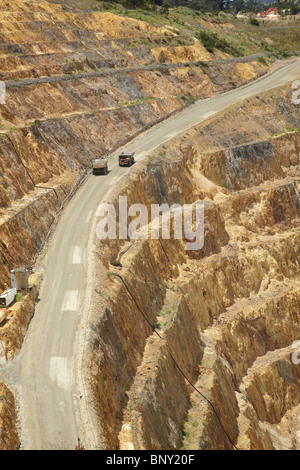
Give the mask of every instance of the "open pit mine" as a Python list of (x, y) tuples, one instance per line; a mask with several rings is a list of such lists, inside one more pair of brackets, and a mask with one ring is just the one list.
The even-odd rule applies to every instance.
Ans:
[[(13, 301), (5, 300), (0, 304), (0, 449), (75, 449), (126, 450), (300, 450), (300, 110), (295, 83), (300, 83), (300, 66), (297, 57), (267, 63), (254, 56), (238, 58), (220, 51), (208, 52), (199, 39), (189, 36), (182, 45), (175, 41), (178, 34), (172, 27), (156, 25), (106, 12), (87, 12), (44, 1), (6, 0), (0, 1), (0, 80), (5, 86), (5, 101), (0, 107), (0, 291), (4, 293), (16, 284), (16, 273), (25, 275), (25, 285), (16, 285)], [(97, 234), (97, 208), (102, 201), (118, 209), (120, 196), (127, 197), (128, 206), (141, 203), (150, 211), (151, 204), (204, 205), (204, 242), (200, 249), (186, 250), (186, 239), (98, 239)], [(188, 115), (202, 99), (207, 104), (225, 96), (228, 102), (214, 101), (208, 114), (192, 122)], [(135, 163), (123, 169), (116, 158), (126, 148), (135, 154)], [(93, 161), (105, 160), (104, 169), (103, 174), (93, 174)], [(158, 138), (166, 123), (174, 126), (164, 138)], [(184, 127), (177, 123), (184, 109), (187, 122)], [(281, 72), (281, 81), (265, 81)], [(141, 144), (148, 134), (149, 143), (144, 149)], [(237, 93), (250, 89), (248, 96)]]

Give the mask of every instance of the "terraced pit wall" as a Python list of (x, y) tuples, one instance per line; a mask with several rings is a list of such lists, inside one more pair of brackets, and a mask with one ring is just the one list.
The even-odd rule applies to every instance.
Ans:
[[(67, 82), (63, 84), (64, 89), (53, 85), (41, 85), (8, 89), (8, 99), (12, 104), (6, 108), (14, 115), (8, 118), (16, 125), (22, 118), (32, 123), (0, 134), (1, 156), (1, 184), (0, 188), (2, 231), (8, 233), (2, 237), (1, 256), (2, 263), (0, 283), (0, 289), (9, 281), (9, 268), (29, 263), (41, 243), (53, 221), (55, 213), (79, 177), (95, 158), (99, 158), (121, 141), (132, 136), (143, 127), (172, 112), (186, 103), (177, 98), (144, 100), (142, 92), (144, 82), (153, 83), (157, 74), (151, 72), (137, 73), (143, 80), (138, 91), (132, 77), (109, 78), (109, 83), (99, 79), (86, 80), (82, 83)], [(45, 118), (45, 112), (37, 112), (40, 103), (47, 99), (55, 118)], [(118, 99), (129, 100), (125, 106), (118, 106), (108, 98), (108, 88), (118, 94)], [(170, 80), (159, 73), (159, 83), (155, 84), (160, 90), (172, 89)], [(103, 107), (103, 111), (95, 111), (94, 107)], [(81, 105), (84, 94), (87, 101)], [(99, 86), (103, 91), (100, 99)], [(30, 106), (26, 103), (30, 96)], [(22, 103), (21, 107), (16, 107), (17, 103)], [(185, 83), (186, 92), (189, 86)], [(26, 246), (21, 244), (26, 240)], [(97, 90), (91, 91), (94, 86)]]
[[(299, 367), (291, 361), (292, 345), (300, 336), (299, 231), (299, 132), (288, 132), (287, 128), (299, 128), (299, 108), (293, 104), (288, 87), (246, 101), (171, 141), (133, 169), (123, 185), (108, 200), (118, 206), (118, 195), (127, 195), (129, 206), (134, 203), (146, 204), (149, 209), (151, 203), (186, 204), (201, 201), (205, 204), (205, 245), (200, 251), (186, 251), (183, 240), (98, 241), (95, 250), (97, 273), (95, 277), (90, 335), (86, 352), (86, 375), (95, 410), (102, 447), (110, 449), (233, 449), (233, 444), (243, 449), (294, 449), (299, 447)], [(180, 368), (201, 394), (197, 393), (182, 375)], [(126, 287), (115, 274), (122, 276)], [(150, 327), (144, 315), (159, 334)], [(214, 405), (214, 411), (204, 396)]]
[[(55, 5), (42, 1), (31, 3), (20, 0), (2, 2), (0, 7), (1, 33), (0, 61), (1, 67), (0, 79), (6, 83), (6, 105), (0, 105), (0, 174), (0, 229), (1, 233), (0, 260), (0, 291), (10, 282), (10, 268), (30, 264), (55, 218), (55, 214), (79, 177), (95, 158), (100, 158), (115, 146), (147, 125), (171, 113), (197, 98), (206, 97), (218, 92), (228, 90), (264, 72), (267, 68), (255, 58), (231, 62), (231, 57), (218, 51), (210, 55), (197, 39), (187, 38), (179, 45), (176, 33), (167, 27), (155, 27), (143, 22), (106, 13), (71, 12), (63, 10), (61, 5)], [(202, 60), (218, 63), (210, 67), (194, 63)]]
[[(30, 265), (49, 231), (63, 203), (78, 179), (95, 158), (100, 158), (124, 139), (129, 138), (145, 126), (167, 115), (198, 98), (203, 98), (232, 88), (263, 73), (268, 68), (255, 57), (233, 61), (231, 57), (218, 51), (210, 55), (197, 39), (185, 37), (168, 27), (155, 27), (143, 22), (106, 13), (71, 12), (42, 0), (35, 2), (11, 0), (0, 3), (1, 40), (0, 51), (0, 79), (6, 84), (6, 104), (0, 107), (0, 292), (10, 285), (10, 269)], [(7, 355), (10, 359), (18, 353), (28, 326), (34, 312), (34, 303), (38, 293), (36, 287), (30, 301), (20, 301), (0, 327), (0, 337), (5, 343)], [(200, 61), (209, 61), (211, 66), (203, 65)]]

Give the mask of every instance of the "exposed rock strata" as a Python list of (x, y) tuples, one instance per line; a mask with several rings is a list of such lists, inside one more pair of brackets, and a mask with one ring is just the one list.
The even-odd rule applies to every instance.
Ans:
[[(197, 252), (186, 252), (183, 240), (148, 240), (132, 242), (102, 242), (96, 249), (99, 261), (95, 286), (107, 284), (100, 294), (95, 294), (89, 349), (91, 388), (106, 448), (137, 449), (231, 449), (232, 445), (208, 402), (192, 389), (174, 364), (174, 359), (195, 387), (212, 403), (229, 437), (239, 448), (254, 449), (297, 448), (299, 425), (299, 370), (291, 361), (292, 343), (299, 338), (299, 159), (299, 132), (286, 133), (266, 139), (272, 122), (266, 118), (264, 127), (257, 126), (257, 112), (271, 114), (284, 103), (290, 112), (278, 117), (276, 133), (291, 123), (299, 124), (298, 110), (276, 90), (270, 108), (252, 107), (257, 98), (239, 108), (247, 109), (250, 144), (239, 145), (240, 133), (229, 137), (216, 127), (222, 117), (214, 119), (171, 141), (170, 146), (136, 167), (111, 200), (117, 205), (119, 195), (127, 195), (129, 205), (136, 203), (193, 203), (198, 200), (205, 202), (205, 247)], [(233, 106), (231, 125), (239, 118), (241, 130), (244, 124), (237, 108)], [(201, 147), (207, 136), (211, 134), (212, 150)], [(124, 285), (111, 272), (121, 275), (125, 279), (131, 295), (124, 289)], [(161, 337), (155, 334), (141, 315), (142, 310)], [(109, 262), (119, 259), (122, 267), (113, 267)], [(264, 138), (255, 142), (255, 136)]]

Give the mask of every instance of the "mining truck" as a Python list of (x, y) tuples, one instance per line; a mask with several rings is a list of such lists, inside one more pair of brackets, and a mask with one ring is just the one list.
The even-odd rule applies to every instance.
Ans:
[(106, 159), (95, 159), (93, 163), (93, 174), (96, 175), (107, 175), (108, 173), (108, 160)]
[(15, 288), (10, 288), (3, 292), (0, 296), (0, 307), (2, 308), (9, 307), (15, 300), (17, 293), (17, 289)]
[(134, 156), (134, 152), (130, 153), (123, 153), (119, 155), (119, 166), (132, 166), (135, 162)]

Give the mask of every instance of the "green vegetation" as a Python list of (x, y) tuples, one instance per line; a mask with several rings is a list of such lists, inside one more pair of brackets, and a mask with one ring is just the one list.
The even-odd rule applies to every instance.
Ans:
[(249, 23), (250, 24), (254, 26), (258, 26), (256, 27), (260, 26), (260, 25), (259, 21), (254, 18), (250, 18)]
[(120, 261), (118, 260), (114, 260), (109, 263), (113, 266), (118, 267), (122, 267), (122, 265)]
[(286, 135), (290, 133), (299, 132), (300, 132), (300, 128), (286, 127), (285, 131), (283, 132), (279, 132), (272, 134), (268, 137), (269, 140), (274, 137), (278, 137)]
[(259, 57), (258, 60), (258, 62), (262, 63), (263, 65), (267, 65), (268, 64), (266, 59), (263, 57)]
[(13, 131), (17, 129), (17, 127), (15, 126), (6, 126), (2, 124), (0, 124), (0, 132), (1, 130), (6, 131)]
[(37, 126), (40, 122), (40, 120), (38, 119), (34, 120), (30, 125), (32, 127)]
[(189, 95), (184, 95), (180, 98), (184, 101), (188, 101), (186, 102), (192, 103), (196, 101), (201, 98), (198, 96), (192, 96), (188, 94)]
[[(60, 3), (69, 8), (97, 11), (107, 11), (118, 15), (143, 21), (157, 27), (168, 27), (170, 31), (164, 31), (160, 36), (146, 33), (141, 37), (132, 38), (124, 47), (129, 48), (164, 46), (188, 45), (192, 43), (194, 36), (200, 40), (209, 53), (219, 50), (235, 57), (263, 52), (271, 53), (275, 55), (280, 54), (283, 59), (285, 54), (299, 51), (300, 37), (300, 21), (293, 16), (284, 16), (278, 21), (268, 21), (247, 16), (243, 19), (237, 19), (234, 14), (241, 12), (245, 13), (250, 11), (254, 13), (267, 10), (270, 6), (274, 6), (281, 11), (287, 9), (293, 14), (300, 10), (300, 2), (295, 0), (267, 5), (260, 3), (255, 0), (211, 0), (154, 0), (150, 1), (142, 0), (119, 0), (118, 2), (101, 0), (49, 0), (55, 3)], [(215, 32), (212, 28), (212, 22), (225, 26)], [(232, 27), (227, 27), (223, 23), (230, 25)], [(151, 65), (148, 60), (147, 65)], [(169, 73), (167, 69), (164, 73)]]
[(217, 49), (233, 56), (238, 56), (242, 55), (242, 51), (232, 44), (227, 41), (224, 37), (219, 37), (217, 33), (210, 31), (201, 31), (195, 35), (202, 43), (208, 52), (213, 53)]
[[(270, 7), (276, 8), (281, 12), (288, 9), (294, 15), (300, 11), (300, 5), (298, 0), (277, 0), (272, 3), (268, 2), (264, 3), (256, 0), (149, 0), (119, 0), (115, 1), (111, 0), (61, 0), (62, 3), (75, 8), (84, 8), (88, 7), (95, 10), (130, 9), (141, 10), (145, 12), (150, 12), (158, 10), (162, 16), (168, 16), (173, 8), (187, 8), (193, 11), (194, 15), (206, 13), (231, 12), (235, 13), (240, 11), (245, 12), (252, 12), (265, 11)], [(58, 4), (60, 0), (49, 0)]]
[(19, 294), (18, 292), (15, 297), (15, 301), (18, 302), (22, 301), (24, 299), (23, 295)]

